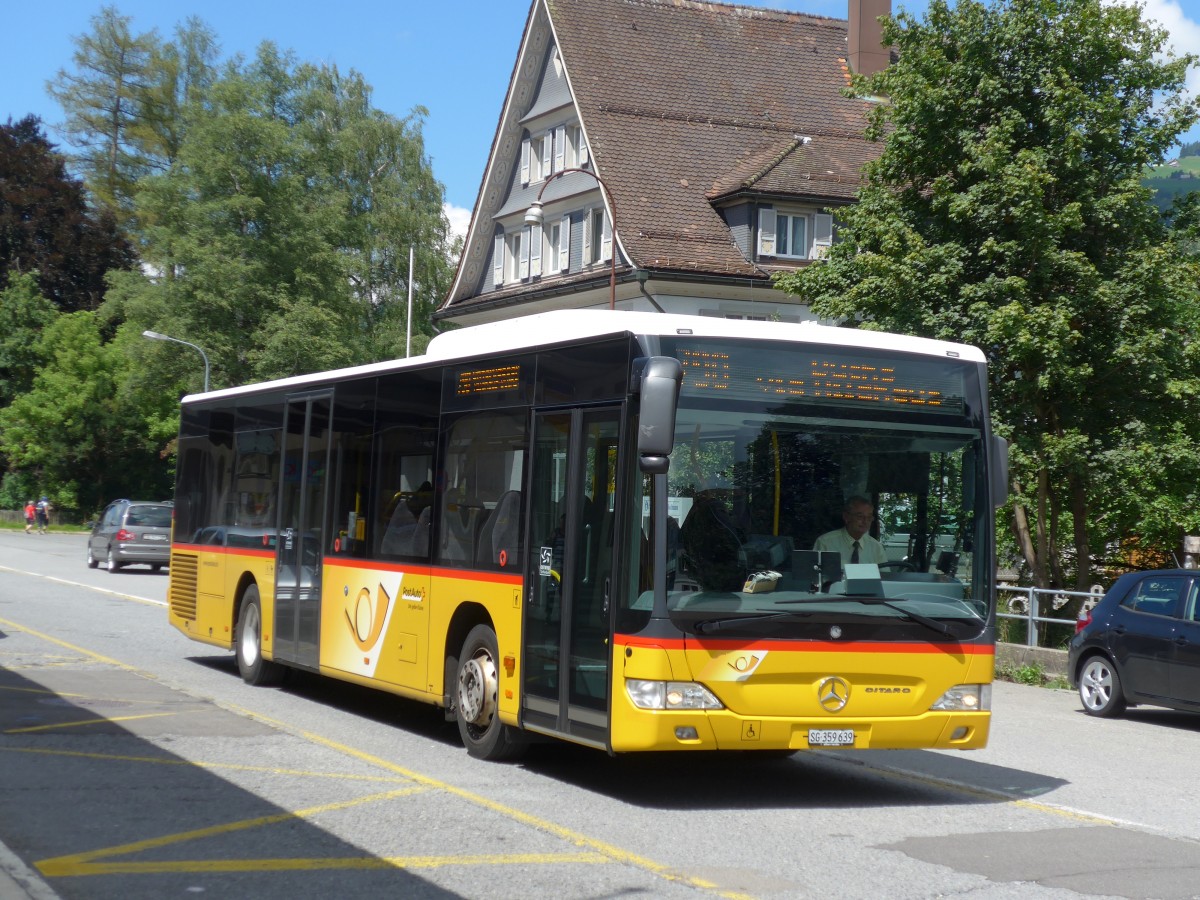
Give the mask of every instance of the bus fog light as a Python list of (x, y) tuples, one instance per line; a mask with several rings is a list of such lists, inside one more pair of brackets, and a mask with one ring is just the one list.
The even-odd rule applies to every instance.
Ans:
[(990, 711), (991, 697), (991, 684), (965, 684), (953, 687), (942, 695), (930, 708), (931, 710), (950, 711)]
[(643, 709), (673, 710), (684, 709), (719, 709), (724, 708), (719, 700), (703, 685), (689, 682), (667, 682), (627, 679), (626, 684), (627, 694), (636, 707)]
[(696, 728), (692, 726), (680, 726), (675, 729), (675, 735), (678, 740), (683, 741), (694, 741), (698, 740), (698, 733)]

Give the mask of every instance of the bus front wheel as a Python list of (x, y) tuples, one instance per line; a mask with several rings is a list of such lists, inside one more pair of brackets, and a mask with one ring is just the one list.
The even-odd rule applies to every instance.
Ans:
[(461, 739), (470, 755), (479, 759), (498, 761), (515, 759), (525, 748), (525, 743), (516, 729), (503, 723), (498, 714), (499, 670), (498, 642), (494, 631), (486, 625), (477, 625), (468, 634), (459, 657), (454, 694), (456, 718)]
[(286, 671), (281, 665), (264, 659), (261, 652), (262, 636), (262, 617), (259, 591), (256, 585), (251, 585), (245, 590), (237, 625), (235, 647), (239, 671), (245, 683), (257, 686), (279, 685)]

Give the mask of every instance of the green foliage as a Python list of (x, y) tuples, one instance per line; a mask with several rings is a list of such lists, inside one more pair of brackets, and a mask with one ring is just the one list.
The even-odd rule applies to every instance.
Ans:
[(81, 183), (67, 175), (65, 158), (57, 152), (46, 138), (36, 117), (29, 116), (16, 123), (0, 124), (0, 285), (7, 274), (36, 272), (39, 291), (62, 311), (97, 308), (103, 295), (106, 271), (133, 266), (133, 250), (118, 233), (112, 216), (89, 209)]
[[(1091, 0), (1011, 0), (989, 4), (933, 0), (923, 23), (902, 12), (888, 27), (884, 40), (899, 49), (899, 62), (857, 86), (891, 100), (875, 109), (873, 134), (886, 142), (857, 204), (841, 213), (839, 238), (824, 265), (809, 267), (778, 281), (823, 316), (883, 329), (975, 343), (987, 352), (996, 429), (1012, 443), (1014, 538), (1039, 585), (1071, 581), (1063, 562), (1073, 562), (1077, 584), (1090, 585), (1092, 552), (1132, 532), (1166, 541), (1165, 520), (1139, 499), (1113, 497), (1115, 487), (1133, 485), (1132, 459), (1148, 469), (1186, 460), (1187, 471), (1196, 465), (1200, 363), (1185, 337), (1197, 330), (1196, 270), (1174, 245), (1139, 178), (1147, 165), (1158, 161), (1197, 117), (1183, 95), (1183, 78), (1193, 59), (1164, 57), (1166, 34), (1142, 21), (1139, 9)], [(1159, 481), (1180, 509), (1188, 490)]]
[(153, 447), (147, 442), (139, 413), (121, 397), (132, 375), (130, 359), (118, 343), (103, 341), (93, 313), (79, 312), (60, 316), (45, 328), (37, 348), (45, 363), (36, 375), (31, 390), (16, 398), (0, 415), (0, 448), (13, 470), (31, 473), (40, 494), (47, 494), (59, 509), (69, 514), (98, 510), (109, 499), (149, 492), (148, 496), (165, 496), (169, 488)]
[(6, 288), (0, 291), (0, 409), (6, 407), (18, 396), (30, 390), (42, 360), (37, 346), (42, 330), (59, 315), (54, 305), (40, 293), (35, 274), (10, 274)]
[(80, 150), (76, 160), (95, 199), (123, 222), (128, 222), (134, 182), (149, 170), (148, 162), (130, 133), (143, 114), (143, 95), (151, 87), (151, 66), (158, 41), (157, 34), (133, 35), (130, 31), (130, 17), (120, 15), (114, 6), (105, 6), (91, 21), (93, 32), (75, 38), (74, 71), (62, 69), (46, 88), (60, 104), (66, 113), (64, 129), (68, 142)]
[(302, 65), (265, 43), (251, 65), (230, 67), (187, 112), (187, 125), (174, 166), (165, 174), (141, 180), (137, 205), (145, 227), (145, 258), (168, 275), (143, 294), (142, 313), (155, 329), (205, 346), (214, 367), (214, 385), (242, 383), (403, 355), (407, 300), (408, 246), (416, 246), (414, 322), (425, 319), (452, 277), (445, 251), (449, 226), (441, 211), (443, 194), (423, 153), (419, 120), (400, 121), (370, 108), (370, 90), (356, 73), (343, 78), (334, 68)]

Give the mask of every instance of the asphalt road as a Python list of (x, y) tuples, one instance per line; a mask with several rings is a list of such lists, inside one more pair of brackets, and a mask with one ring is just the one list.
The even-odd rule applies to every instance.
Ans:
[(684, 897), (771, 898), (1175, 898), (1200, 897), (1200, 807), (1192, 761), (1200, 758), (1200, 717), (1142, 708), (1115, 722), (1084, 717), (1073, 693), (997, 683), (990, 747), (976, 752), (810, 752), (775, 761), (745, 755), (617, 757), (563, 744), (539, 745), (521, 765), (495, 765), (470, 759), (437, 711), (369, 690), (302, 676), (280, 689), (252, 689), (239, 680), (231, 655), (187, 641), (166, 625), (166, 576), (138, 568), (115, 574), (85, 568), (83, 536), (0, 532), (0, 899), (221, 897), (588, 898)]

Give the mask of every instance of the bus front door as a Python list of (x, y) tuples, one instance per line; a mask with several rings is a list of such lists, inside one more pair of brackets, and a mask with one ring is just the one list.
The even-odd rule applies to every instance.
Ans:
[(322, 560), (325, 544), (323, 532), (325, 513), (331, 402), (331, 395), (325, 394), (289, 398), (284, 426), (283, 466), (280, 482), (279, 510), (280, 514), (277, 547), (273, 654), (275, 659), (314, 669), (318, 663)]
[(610, 603), (614, 582), (613, 562), (619, 407), (536, 413), (532, 477), (531, 518), (523, 636), (522, 722), (527, 728), (602, 747), (608, 747), (608, 690), (610, 666)]

